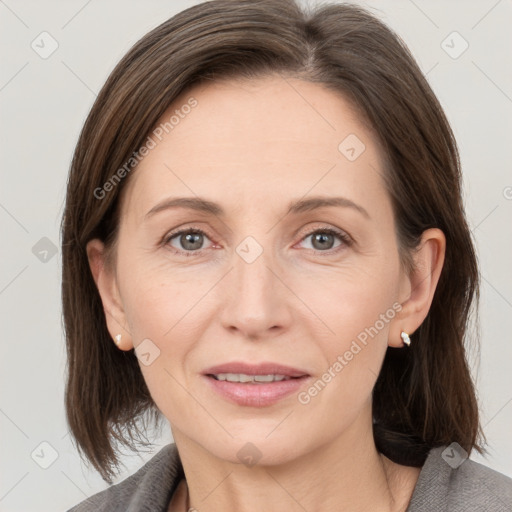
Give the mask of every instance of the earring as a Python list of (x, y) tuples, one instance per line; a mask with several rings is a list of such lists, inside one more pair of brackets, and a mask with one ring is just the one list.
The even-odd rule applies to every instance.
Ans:
[(122, 335), (121, 334), (117, 334), (115, 337), (115, 341), (116, 345), (120, 346), (118, 345), (120, 344)]
[(409, 347), (411, 343), (411, 340), (409, 336), (406, 332), (402, 331), (401, 334), (401, 336), (403, 343)]

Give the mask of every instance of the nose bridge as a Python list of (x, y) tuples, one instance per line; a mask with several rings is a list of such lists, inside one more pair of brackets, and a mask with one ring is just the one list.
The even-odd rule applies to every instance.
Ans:
[(271, 247), (268, 246), (270, 237), (268, 237), (260, 243), (254, 236), (250, 235), (240, 242), (236, 248), (233, 262), (234, 266), (234, 273), (235, 287), (239, 293), (237, 300), (249, 307), (253, 305), (261, 311), (262, 307), (268, 304), (275, 287), (273, 282), (276, 276), (268, 269), (274, 267)]
[(222, 314), (222, 322), (227, 329), (241, 331), (245, 336), (253, 338), (263, 335), (267, 330), (286, 324), (287, 320), (286, 309), (286, 299), (283, 295), (284, 287), (276, 276), (280, 273), (275, 262), (274, 253), (271, 247), (263, 244), (270, 244), (270, 236), (259, 242), (255, 236), (250, 235), (245, 238), (237, 245), (233, 254), (233, 270), (229, 279), (225, 296), (227, 297)]

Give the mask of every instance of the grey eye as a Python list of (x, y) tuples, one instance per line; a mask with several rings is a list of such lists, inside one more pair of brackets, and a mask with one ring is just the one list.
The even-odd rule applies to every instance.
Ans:
[[(344, 243), (347, 243), (343, 235), (333, 230), (327, 229), (317, 229), (317, 230), (309, 234), (303, 238), (303, 242), (307, 240), (311, 240), (310, 247), (305, 247), (307, 248), (315, 250), (322, 252), (337, 248)], [(338, 238), (339, 242), (336, 246), (335, 243)]]
[(312, 244), (314, 248), (321, 250), (329, 249), (333, 248), (335, 240), (334, 235), (326, 233), (319, 232), (312, 235)]
[[(168, 241), (175, 249), (182, 251), (191, 252), (201, 250), (204, 242), (207, 238), (205, 234), (201, 232), (188, 230), (174, 234)], [(174, 245), (172, 242), (178, 240), (178, 246)]]

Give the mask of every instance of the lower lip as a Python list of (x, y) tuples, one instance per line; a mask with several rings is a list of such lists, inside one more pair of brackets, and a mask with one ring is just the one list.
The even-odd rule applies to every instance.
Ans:
[(263, 407), (271, 405), (292, 394), (298, 392), (308, 378), (308, 376), (286, 380), (263, 383), (243, 383), (224, 381), (220, 381), (208, 376), (203, 377), (207, 379), (214, 390), (224, 397), (239, 405), (254, 407)]

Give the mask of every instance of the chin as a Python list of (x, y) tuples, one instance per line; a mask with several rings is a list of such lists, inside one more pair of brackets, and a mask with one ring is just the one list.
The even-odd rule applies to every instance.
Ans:
[(303, 428), (295, 430), (301, 435), (290, 435), (290, 430), (272, 431), (277, 426), (274, 421), (270, 429), (266, 421), (263, 428), (259, 429), (252, 425), (245, 429), (240, 427), (237, 434), (228, 429), (233, 434), (233, 438), (224, 436), (224, 442), (210, 438), (199, 444), (217, 458), (236, 464), (243, 464), (249, 467), (256, 465), (261, 466), (273, 466), (288, 463), (307, 451), (307, 447), (300, 444), (304, 442), (304, 432)]

